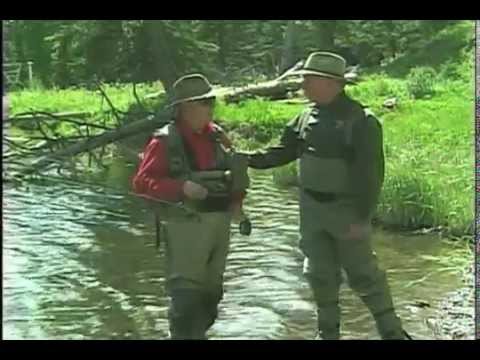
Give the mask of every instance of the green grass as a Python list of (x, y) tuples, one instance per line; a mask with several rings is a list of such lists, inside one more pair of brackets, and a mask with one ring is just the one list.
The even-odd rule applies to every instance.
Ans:
[[(108, 103), (101, 94), (100, 91), (74, 88), (70, 89), (45, 89), (38, 86), (32, 88), (8, 93), (11, 114), (16, 115), (28, 112), (39, 111), (54, 113), (77, 112), (89, 113), (88, 121), (115, 127), (117, 122)], [(104, 85), (103, 89), (116, 109), (134, 115), (129, 117), (129, 121), (135, 118), (135, 111), (139, 109), (133, 91), (133, 87), (125, 85)], [(52, 129), (60, 135), (76, 135), (76, 127), (68, 123), (51, 122), (51, 129), (46, 129), (47, 134), (52, 135)], [(139, 99), (143, 99), (145, 95), (158, 92), (159, 88), (158, 84), (138, 84), (136, 91)], [(28, 121), (22, 122), (17, 129), (10, 129), (9, 135), (24, 136), (26, 131), (35, 130), (35, 123)], [(153, 110), (159, 105), (158, 100), (141, 101), (148, 110)], [(93, 134), (99, 130), (93, 130)]]
[[(111, 110), (108, 103), (104, 101), (99, 91), (80, 89), (64, 89), (66, 90), (33, 88), (19, 91), (9, 92), (8, 94), (10, 101), (12, 114), (17, 114), (27, 112), (34, 110), (38, 111), (59, 112), (77, 112), (81, 111), (93, 113), (100, 113)], [(115, 106), (118, 110), (126, 111), (130, 105), (136, 102), (133, 93), (132, 86), (118, 85), (105, 85), (104, 90)], [(158, 91), (158, 86), (155, 84), (152, 85), (140, 84), (137, 87), (137, 93), (141, 99), (144, 95)]]
[(474, 153), (473, 101), (453, 94), (429, 100), (413, 102), (405, 105), (400, 111), (384, 116), (386, 165), (386, 181), (378, 214), (384, 222), (409, 227), (429, 226), (447, 228), (453, 234), (473, 233), (473, 197), (474, 183), (473, 179)]
[(302, 110), (303, 106), (299, 105), (290, 105), (260, 100), (248, 100), (236, 105), (226, 105), (220, 101), (215, 109), (215, 116), (219, 123), (227, 130), (234, 130), (233, 141), (242, 148), (255, 149), (262, 146), (276, 138), (280, 135), (286, 123), (290, 120)]

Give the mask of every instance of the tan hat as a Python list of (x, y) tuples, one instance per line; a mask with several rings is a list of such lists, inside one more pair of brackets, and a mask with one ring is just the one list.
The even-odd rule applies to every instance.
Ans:
[(329, 52), (315, 52), (310, 54), (302, 68), (293, 72), (292, 74), (297, 75), (314, 75), (322, 77), (344, 80), (348, 80), (345, 73), (346, 71), (346, 60), (339, 55)]
[(190, 74), (180, 78), (173, 84), (172, 91), (172, 95), (173, 99), (167, 106), (173, 106), (182, 103), (186, 102), (199, 100), (204, 99), (212, 99), (216, 97), (215, 92), (206, 77), (201, 74)]

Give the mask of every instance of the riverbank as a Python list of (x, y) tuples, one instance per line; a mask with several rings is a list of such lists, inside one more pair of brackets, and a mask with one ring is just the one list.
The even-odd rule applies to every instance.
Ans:
[(464, 272), (463, 286), (459, 289), (447, 295), (445, 299), (441, 303), (436, 318), (426, 324), (432, 329), (437, 339), (454, 340), (475, 340), (475, 286), (474, 265), (469, 265)]

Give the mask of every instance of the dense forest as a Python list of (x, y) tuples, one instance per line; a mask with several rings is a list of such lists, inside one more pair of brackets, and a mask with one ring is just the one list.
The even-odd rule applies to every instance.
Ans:
[[(6, 30), (5, 53), (8, 61), (13, 63), (32, 61), (34, 77), (44, 86), (64, 88), (74, 86), (88, 86), (92, 80), (114, 83), (161, 81), (167, 89), (177, 77), (189, 72), (204, 72), (214, 83), (231, 84), (252, 81), (278, 74), (314, 50), (335, 50), (345, 56), (350, 65), (359, 65), (364, 68), (386, 66), (407, 53), (421, 52), (434, 36), (446, 28), (457, 25), (458, 20), (267, 20), (82, 20), (15, 20), (3, 22)], [(454, 54), (463, 45), (457, 42), (445, 50)], [(23, 67), (21, 77), (24, 83), (28, 76), (27, 67)]]

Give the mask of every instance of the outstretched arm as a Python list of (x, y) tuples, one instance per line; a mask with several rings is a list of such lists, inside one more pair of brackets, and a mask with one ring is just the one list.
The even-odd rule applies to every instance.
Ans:
[(287, 125), (280, 140), (280, 144), (257, 152), (249, 155), (249, 166), (256, 169), (269, 169), (287, 164), (297, 159), (299, 152), (299, 143), (297, 125), (298, 127), (299, 117), (296, 117)]

